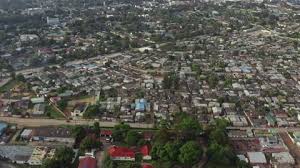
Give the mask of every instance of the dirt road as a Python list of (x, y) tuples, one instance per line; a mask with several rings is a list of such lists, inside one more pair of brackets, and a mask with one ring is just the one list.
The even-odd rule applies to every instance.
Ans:
[(282, 138), (284, 142), (287, 146), (288, 147), (291, 154), (295, 159), (296, 163), (295, 168), (300, 168), (300, 148), (292, 142), (292, 141), (289, 137), (288, 133), (286, 132), (282, 132), (284, 133), (280, 133), (280, 135)]

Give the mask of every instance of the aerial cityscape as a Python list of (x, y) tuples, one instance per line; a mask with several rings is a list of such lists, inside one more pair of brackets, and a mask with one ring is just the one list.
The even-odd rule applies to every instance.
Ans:
[(300, 168), (300, 1), (296, 0), (106, 0), (0, 0), (0, 168)]

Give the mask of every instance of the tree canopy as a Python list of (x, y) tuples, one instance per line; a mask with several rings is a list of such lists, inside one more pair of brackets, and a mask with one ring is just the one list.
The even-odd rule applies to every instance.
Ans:
[(189, 141), (180, 148), (180, 153), (178, 157), (178, 159), (182, 164), (186, 166), (190, 166), (196, 163), (201, 157), (203, 152), (196, 142), (194, 141)]
[(72, 148), (67, 147), (63, 147), (58, 149), (57, 149), (54, 156), (51, 160), (47, 160), (43, 163), (42, 168), (61, 168), (72, 167), (72, 162), (75, 154)]

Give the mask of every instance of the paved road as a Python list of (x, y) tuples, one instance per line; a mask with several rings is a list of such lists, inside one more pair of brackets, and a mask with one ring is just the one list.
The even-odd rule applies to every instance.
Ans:
[[(93, 125), (95, 121), (93, 120), (82, 120), (84, 119), (78, 120), (70, 120), (70, 122), (66, 122), (66, 120), (49, 119), (25, 118), (4, 117), (0, 117), (0, 121), (3, 121), (9, 123), (16, 124), (19, 126), (30, 127), (49, 126), (69, 125)], [(153, 124), (132, 123), (129, 123), (130, 126), (134, 128), (153, 128)], [(117, 122), (107, 122), (99, 121), (101, 127), (112, 127), (119, 123)]]
[(282, 128), (284, 127), (278, 128), (273, 128), (257, 127), (227, 127), (227, 129), (236, 129), (245, 130), (249, 129), (262, 130), (271, 130), (279, 133), (292, 132), (296, 131), (300, 131), (300, 127), (292, 127)]
[[(49, 126), (70, 125), (93, 125), (95, 121), (96, 120), (83, 120), (85, 119), (70, 120), (70, 122), (66, 122), (66, 120), (51, 119), (41, 118), (25, 118), (5, 117), (0, 117), (0, 121), (2, 121), (23, 126), (32, 127), (45, 126)], [(280, 133), (299, 131), (300, 131), (300, 127), (277, 128), (272, 128), (256, 127), (227, 127), (227, 129), (238, 129), (245, 130), (249, 129), (264, 130), (271, 130)], [(154, 126), (153, 124), (137, 123), (129, 123), (130, 126), (134, 128), (153, 128)], [(119, 123), (117, 122), (100, 121), (100, 125), (103, 127), (112, 127)]]

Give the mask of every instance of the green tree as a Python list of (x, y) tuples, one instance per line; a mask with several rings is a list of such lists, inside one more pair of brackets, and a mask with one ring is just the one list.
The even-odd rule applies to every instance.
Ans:
[(227, 145), (222, 145), (215, 142), (214, 142), (210, 144), (208, 148), (207, 154), (209, 158), (209, 162), (219, 165), (233, 165), (236, 159), (234, 154), (230, 147)]
[(132, 146), (137, 145), (138, 141), (140, 140), (141, 136), (140, 134), (133, 130), (132, 130), (128, 131), (128, 132), (126, 136), (126, 143), (129, 145), (127, 146)]
[(59, 166), (60, 163), (57, 161), (53, 159), (46, 159), (43, 163), (41, 167), (42, 168), (51, 168), (49, 167), (54, 168), (60, 168), (60, 164)]
[(73, 138), (74, 136), (77, 142), (81, 142), (82, 139), (86, 137), (86, 131), (84, 127), (82, 126), (75, 126), (72, 130), (72, 132)]
[(212, 73), (213, 74), (208, 75), (207, 81), (210, 88), (215, 88), (217, 86), (219, 79), (219, 78), (216, 74)]
[(167, 154), (168, 158), (168, 160), (173, 162), (177, 161), (179, 153), (180, 144), (176, 142), (175, 143), (169, 142), (165, 145), (164, 144), (164, 148)]
[(90, 137), (86, 137), (81, 141), (80, 145), (80, 149), (84, 151), (85, 150), (97, 149), (101, 148), (102, 144), (101, 142)]
[(167, 143), (170, 139), (170, 133), (165, 129), (161, 129), (157, 131), (155, 135), (155, 142), (157, 142), (163, 144)]
[(48, 167), (55, 168), (61, 168), (72, 167), (72, 162), (75, 154), (72, 148), (66, 147), (62, 147), (57, 149), (54, 156), (51, 160), (47, 160), (43, 163), (42, 168), (50, 168)]
[(99, 113), (99, 105), (93, 105), (89, 106), (85, 112), (84, 111), (83, 118), (92, 118), (98, 115)]
[(121, 124), (115, 125), (113, 131), (112, 136), (114, 141), (123, 142), (124, 142), (125, 139), (129, 130), (130, 130), (130, 126), (128, 124), (122, 123)]
[(237, 159), (237, 168), (251, 168), (251, 167), (247, 162)]
[(184, 166), (189, 167), (196, 163), (201, 157), (203, 152), (201, 148), (199, 146), (195, 141), (189, 141), (180, 148), (180, 153), (178, 157), (178, 159)]
[(16, 74), (16, 80), (21, 82), (25, 82), (26, 81), (24, 76), (22, 74), (18, 74), (17, 76)]
[(225, 130), (218, 128), (212, 131), (211, 132), (209, 135), (209, 140), (211, 141), (215, 141), (220, 144), (227, 144), (228, 142), (228, 138), (226, 134)]
[(193, 139), (197, 136), (199, 136), (202, 131), (202, 127), (198, 121), (194, 118), (190, 116), (184, 116), (175, 127), (178, 131), (179, 132), (179, 136), (184, 138), (187, 139)]
[(57, 103), (59, 109), (63, 111), (64, 111), (67, 106), (68, 103), (67, 100), (63, 100), (65, 99), (61, 100)]
[(101, 128), (100, 127), (100, 123), (98, 122), (94, 122), (93, 129), (94, 132), (96, 136), (96, 138), (99, 138), (100, 136)]
[(115, 164), (114, 163), (110, 158), (108, 154), (108, 153), (105, 152), (104, 155), (102, 163), (104, 168), (115, 168)]
[(153, 159), (158, 159), (160, 154), (160, 152), (163, 148), (163, 145), (160, 143), (155, 143), (152, 148), (150, 154), (151, 155)]
[(164, 75), (164, 78), (162, 84), (164, 89), (178, 89), (179, 85), (179, 80), (180, 82), (179, 76), (174, 72), (170, 72), (172, 73), (168, 73)]

